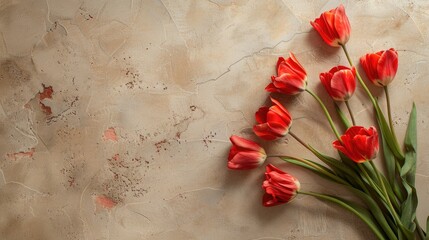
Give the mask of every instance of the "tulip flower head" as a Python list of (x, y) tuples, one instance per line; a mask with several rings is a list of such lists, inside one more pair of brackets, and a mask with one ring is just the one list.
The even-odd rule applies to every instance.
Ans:
[(361, 126), (351, 126), (341, 137), (341, 142), (337, 140), (333, 142), (333, 147), (343, 153), (352, 160), (357, 163), (361, 163), (375, 158), (378, 152), (379, 148), (379, 143), (378, 134), (376, 128), (372, 126), (367, 129)]
[(351, 30), (349, 21), (347, 15), (346, 17), (344, 6), (341, 4), (340, 6), (334, 9), (328, 11), (321, 14), (320, 17), (310, 22), (315, 29), (326, 43), (331, 46), (336, 47), (346, 44), (349, 39)]
[(391, 48), (389, 50), (376, 52), (377, 53), (371, 53), (361, 57), (360, 62), (368, 78), (371, 82), (377, 86), (382, 87), (387, 86), (394, 78), (396, 74), (398, 67), (398, 55), (395, 49)]
[(290, 57), (286, 59), (282, 57), (279, 58), (276, 66), (277, 70), (277, 76), (272, 76), (271, 79), (272, 82), (264, 89), (269, 92), (277, 92), (289, 95), (294, 95), (298, 94), (306, 89), (307, 81), (307, 75), (305, 70), (295, 57), (293, 53), (290, 53)]
[(265, 207), (269, 207), (290, 202), (297, 194), (300, 188), (300, 183), (296, 178), (289, 174), (282, 171), (274, 166), (270, 164), (266, 167), (265, 177), (265, 181), (263, 182), (262, 187), (265, 191), (263, 198), (263, 204)]
[(288, 111), (282, 106), (280, 102), (272, 98), (271, 99), (274, 105), (270, 107), (261, 107), (255, 114), (256, 120), (258, 124), (253, 127), (254, 133), (259, 137), (266, 140), (274, 140), (283, 137), (287, 134), (292, 123), (292, 118)]
[(263, 163), (267, 157), (265, 150), (260, 146), (256, 143), (250, 140), (234, 135), (229, 138), (232, 144), (229, 154), (228, 159), (228, 168), (236, 170), (244, 170), (256, 168), (263, 164)]
[(347, 101), (354, 94), (356, 87), (356, 81), (355, 79), (356, 71), (354, 67), (350, 68), (343, 66), (337, 66), (333, 68), (328, 72), (320, 74), (320, 79), (322, 83), (326, 90), (333, 100), (338, 101)]

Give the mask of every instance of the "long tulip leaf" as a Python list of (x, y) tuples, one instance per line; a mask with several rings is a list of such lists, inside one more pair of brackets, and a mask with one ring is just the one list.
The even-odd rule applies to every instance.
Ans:
[(370, 229), (371, 229), (378, 239), (382, 240), (386, 239), (386, 238), (385, 234), (381, 231), (377, 222), (368, 210), (362, 207), (355, 203), (335, 196), (310, 192), (300, 192), (300, 193), (313, 196), (321, 200), (327, 201), (335, 204), (351, 212), (361, 219), (361, 220), (367, 224)]
[(385, 163), (386, 167), (387, 179), (392, 183), (396, 182), (395, 175), (396, 171), (395, 167), (396, 163), (395, 164), (396, 160), (386, 141), (386, 137), (382, 134), (381, 136), (383, 152), (384, 154)]
[(401, 169), (400, 173), (402, 180), (402, 182), (407, 194), (405, 201), (401, 204), (401, 220), (404, 225), (409, 231), (414, 232), (416, 226), (414, 222), (416, 215), (416, 210), (418, 202), (417, 197), (415, 186), (416, 160), (417, 162), (417, 123), (416, 119), (417, 115), (414, 103), (411, 111), (406, 134), (404, 142), (405, 148), (405, 157), (404, 164)]
[(347, 187), (347, 190), (348, 189), (358, 196), (367, 206), (370, 210), (372, 214), (378, 222), (383, 229), (384, 231), (391, 240), (397, 239), (396, 235), (395, 234), (390, 226), (383, 213), (377, 204), (370, 196), (363, 192), (355, 188), (351, 187)]
[(399, 159), (404, 159), (403, 153), (402, 152), (396, 139), (393, 135), (385, 118), (377, 102), (374, 103), (376, 103), (375, 108), (377, 121), (379, 125), (382, 134), (395, 157)]
[(345, 181), (341, 178), (340, 178), (334, 173), (329, 169), (324, 166), (310, 160), (306, 159), (301, 159), (286, 157), (281, 158), (285, 161), (290, 163), (307, 169), (324, 178), (335, 182), (340, 184), (347, 185), (349, 183)]

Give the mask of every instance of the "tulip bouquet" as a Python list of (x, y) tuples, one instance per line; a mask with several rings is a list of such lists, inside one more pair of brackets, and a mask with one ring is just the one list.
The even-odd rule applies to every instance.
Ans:
[[(319, 151), (290, 131), (293, 118), (286, 108), (277, 100), (271, 97), (272, 105), (259, 108), (255, 115), (257, 124), (252, 129), (259, 138), (270, 141), (290, 135), (312, 153), (319, 161), (292, 156), (272, 156), (306, 169), (322, 177), (341, 185), (355, 195), (360, 201), (350, 201), (339, 196), (301, 190), (299, 180), (271, 164), (266, 165), (265, 180), (262, 184), (264, 192), (262, 202), (264, 206), (270, 207), (290, 202), (298, 194), (310, 195), (321, 200), (333, 203), (351, 212), (367, 224), (378, 239), (429, 239), (429, 237), (416, 220), (417, 193), (415, 188), (416, 156), (417, 147), (416, 106), (411, 110), (403, 147), (399, 146), (392, 121), (388, 86), (395, 77), (398, 66), (398, 55), (394, 48), (364, 55), (360, 59), (360, 63), (364, 70), (369, 81), (377, 86), (384, 88), (387, 102), (387, 120), (377, 100), (372, 94), (351, 60), (346, 47), (350, 34), (350, 24), (342, 5), (323, 14), (310, 23), (328, 45), (342, 48), (350, 66), (336, 66), (324, 73), (320, 73), (320, 80), (330, 97), (335, 101), (336, 111), (346, 132), (342, 134), (337, 130), (329, 112), (320, 98), (307, 87), (307, 75), (305, 69), (291, 52), (287, 59), (280, 57), (277, 63), (277, 76), (272, 76), (271, 81), (264, 90), (289, 95), (295, 95), (306, 91), (316, 100), (321, 107), (336, 137), (331, 146), (339, 151), (337, 157), (330, 156)], [(234, 135), (230, 138), (232, 145), (228, 158), (228, 168), (236, 170), (253, 169), (262, 165), (269, 154), (257, 143), (238, 136)], [(377, 126), (357, 126), (348, 102), (353, 95), (357, 86), (356, 79), (372, 103)], [(372, 161), (379, 155), (378, 159), (383, 160), (385, 171), (380, 171)], [(346, 117), (336, 102), (344, 102), (351, 117)], [(426, 230), (427, 233), (429, 226), (429, 218)], [(383, 154), (379, 154), (380, 148)]]

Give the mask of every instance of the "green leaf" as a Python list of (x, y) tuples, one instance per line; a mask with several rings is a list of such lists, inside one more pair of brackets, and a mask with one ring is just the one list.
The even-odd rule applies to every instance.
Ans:
[(313, 147), (309, 146), (312, 150), (312, 151), (319, 159), (330, 167), (337, 175), (342, 176), (347, 175), (351, 176), (356, 175), (356, 173), (342, 162), (336, 159), (329, 156), (323, 154), (319, 152), (315, 149)]
[(376, 103), (375, 108), (377, 120), (378, 123), (382, 134), (391, 150), (395, 157), (399, 159), (404, 159), (403, 153), (402, 152), (396, 139), (393, 135), (385, 118), (377, 102), (374, 103)]
[(334, 106), (335, 104), (335, 109), (340, 119), (343, 124), (343, 126), (347, 129), (352, 126), (351, 125), (351, 124), (345, 115), (341, 110), (337, 103), (335, 101), (334, 104), (335, 102)]
[(395, 164), (396, 166), (396, 160), (386, 141), (385, 137), (382, 133), (381, 137), (382, 141), (382, 145), (384, 156), (386, 167), (387, 178), (391, 184), (396, 182), (395, 172), (396, 174)]
[(396, 239), (397, 239), (396, 235), (395, 234), (388, 223), (386, 219), (390, 220), (389, 217), (384, 215), (380, 208), (374, 200), (374, 199), (365, 193), (355, 188), (351, 187), (347, 187), (347, 190), (348, 189), (358, 196), (367, 206), (370, 210), (372, 214), (383, 229), (383, 230), (391, 240)]
[(320, 199), (323, 200), (330, 202), (342, 207), (347, 210), (353, 213), (354, 214), (367, 224), (370, 229), (371, 229), (378, 239), (382, 240), (387, 239), (386, 237), (380, 229), (378, 223), (367, 209), (362, 207), (355, 203), (335, 196), (310, 192), (301, 192), (299, 193), (310, 195)]
[(404, 164), (401, 170), (406, 176), (407, 180), (411, 186), (415, 186), (416, 159), (417, 147), (417, 122), (416, 118), (417, 116), (415, 104), (414, 103), (410, 116), (407, 130), (404, 141), (405, 149), (407, 156), (406, 156)]
[(349, 183), (340, 178), (333, 172), (328, 168), (320, 164), (307, 159), (302, 159), (291, 157), (287, 156), (289, 157), (284, 157), (282, 158), (283, 160), (295, 165), (305, 168), (326, 179), (333, 181), (340, 184), (346, 185), (350, 184)]
[(404, 164), (401, 169), (400, 174), (402, 181), (403, 186), (407, 194), (405, 200), (401, 205), (401, 220), (404, 225), (409, 231), (414, 232), (416, 225), (414, 221), (416, 217), (416, 210), (418, 202), (415, 186), (416, 160), (417, 162), (417, 123), (416, 116), (417, 118), (416, 108), (414, 104), (410, 115), (407, 131), (404, 142), (405, 148), (405, 155)]

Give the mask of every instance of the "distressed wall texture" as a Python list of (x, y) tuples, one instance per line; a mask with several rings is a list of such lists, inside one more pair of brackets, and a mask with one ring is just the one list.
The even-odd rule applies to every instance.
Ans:
[[(308, 24), (323, 11), (336, 7), (341, 1), (243, 0), (120, 0), (0, 0), (0, 239), (179, 239), (373, 239), (372, 234), (360, 220), (338, 208), (309, 197), (300, 196), (290, 204), (273, 208), (261, 207), (263, 168), (245, 172), (226, 171), (226, 157), (230, 146), (228, 138), (232, 133), (252, 138), (255, 110), (266, 102), (268, 94), (263, 90), (274, 72), (277, 58), (293, 51), (308, 71), (309, 85), (333, 107), (319, 83), (318, 74), (337, 64), (348, 64), (341, 50), (328, 47)], [(424, 0), (378, 1), (343, 1), (353, 27), (348, 49), (356, 62), (365, 53), (395, 47), (399, 54), (399, 72), (390, 88), (397, 136), (403, 137), (412, 101), (418, 108), (419, 141), (417, 179), (420, 202), (418, 217), (423, 224), (429, 212), (429, 128), (428, 90), (429, 86), (429, 2)], [(309, 95), (303, 94), (294, 98), (281, 98), (294, 117), (294, 132), (321, 150), (334, 154), (329, 144), (335, 138), (316, 103)], [(274, 158), (268, 160), (299, 177), (304, 189), (351, 195), (339, 187)], [(372, 108), (361, 88), (350, 102), (359, 123), (368, 126), (372, 123)], [(292, 138), (286, 138), (270, 144), (263, 143), (270, 152), (314, 158)], [(373, 89), (384, 108), (385, 98), (380, 89)]]

